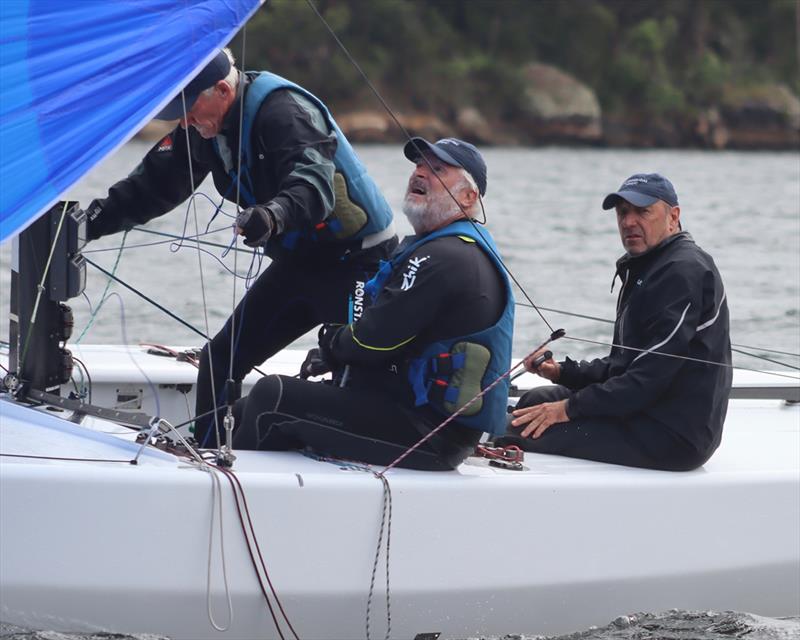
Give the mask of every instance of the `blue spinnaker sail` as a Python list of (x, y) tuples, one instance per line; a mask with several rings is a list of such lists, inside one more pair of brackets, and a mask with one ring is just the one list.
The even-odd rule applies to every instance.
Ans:
[(263, 0), (0, 0), (0, 242), (18, 233), (101, 160), (126, 141), (157, 113), (206, 63), (219, 48), (228, 42)]

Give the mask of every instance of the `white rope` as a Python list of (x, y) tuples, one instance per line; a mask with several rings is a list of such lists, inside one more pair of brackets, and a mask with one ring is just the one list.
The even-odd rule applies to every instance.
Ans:
[[(193, 194), (195, 190), (189, 131), (185, 98), (185, 94), (182, 89), (181, 96), (185, 126), (184, 130), (186, 141), (190, 183), (190, 187)], [(202, 261), (202, 253), (198, 244), (196, 246), (197, 250), (199, 271), (203, 311), (206, 335), (210, 335), (206, 294)], [(211, 392), (214, 399), (213, 405), (216, 405), (216, 394), (214, 373), (213, 366), (213, 358), (209, 347), (208, 355), (211, 383)], [(192, 208), (194, 216), (195, 228), (195, 232), (198, 238), (200, 233), (195, 199), (192, 197)], [(214, 416), (214, 426), (216, 434), (217, 448), (220, 449), (218, 415), (215, 411)]]
[[(224, 539), (222, 496), (221, 483), (215, 470), (204, 461), (200, 468), (208, 473), (212, 480), (212, 504), (209, 534), (206, 595), (208, 619), (213, 628), (220, 632), (228, 631), (233, 623), (233, 609), (227, 573)], [(212, 564), (214, 521), (214, 515), (217, 510), (219, 514), (218, 521), (219, 525), (220, 553), (224, 587), (227, 604), (228, 621), (225, 626), (218, 625), (213, 616), (211, 598)]]

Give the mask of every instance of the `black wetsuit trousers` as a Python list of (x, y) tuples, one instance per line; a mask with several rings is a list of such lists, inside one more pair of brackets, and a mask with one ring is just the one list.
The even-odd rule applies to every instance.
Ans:
[[(396, 242), (392, 240), (340, 259), (302, 261), (287, 259), (273, 261), (252, 285), (222, 329), (203, 349), (200, 359), (197, 386), (195, 415), (202, 415), (218, 407), (216, 423), (221, 434), (226, 401), (225, 384), (230, 372), (231, 332), (233, 326), (234, 338), (232, 379), (239, 382), (255, 367), (319, 324), (326, 323), (348, 323), (358, 282), (364, 283), (378, 270), (380, 259), (387, 259)], [(195, 421), (195, 437), (202, 447), (217, 446), (212, 427), (216, 418), (212, 415)]]
[[(700, 454), (688, 443), (646, 415), (635, 415), (628, 419), (596, 417), (580, 417), (565, 423), (558, 423), (551, 426), (538, 438), (523, 438), (517, 435), (522, 427), (513, 427), (509, 424), (506, 435), (495, 440), (495, 444), (502, 446), (514, 444), (528, 451), (566, 456), (635, 467), (674, 471), (684, 471), (696, 468), (707, 462), (707, 457)], [(521, 397), (517, 407), (521, 408), (569, 398), (572, 392), (568, 388), (558, 385), (536, 387)]]
[[(328, 383), (312, 382), (284, 376), (272, 375), (260, 379), (248, 395), (237, 404), (237, 427), (234, 436), (234, 448), (268, 450), (311, 449), (315, 454), (385, 466), (391, 463), (435, 427), (442, 418), (406, 408), (384, 393), (343, 388)], [(452, 422), (404, 459), (398, 466), (433, 471), (453, 469), (473, 451), (481, 436), (481, 432)]]

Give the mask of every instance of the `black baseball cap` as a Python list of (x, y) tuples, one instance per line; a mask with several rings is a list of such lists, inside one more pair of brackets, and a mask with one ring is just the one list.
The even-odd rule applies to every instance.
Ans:
[(671, 206), (678, 206), (678, 198), (672, 183), (665, 177), (657, 173), (650, 174), (635, 174), (625, 180), (617, 192), (607, 195), (603, 201), (602, 208), (606, 210), (613, 208), (618, 204), (620, 200), (625, 200), (638, 207), (646, 207), (661, 199)]
[(414, 163), (424, 151), (428, 151), (448, 165), (462, 167), (472, 176), (481, 195), (485, 195), (487, 184), (487, 168), (483, 157), (475, 146), (467, 142), (454, 138), (445, 138), (432, 143), (420, 137), (414, 137), (404, 146), (404, 155)]
[[(226, 78), (231, 68), (231, 62), (225, 50), (220, 50), (217, 54), (186, 86), (183, 91), (185, 98), (185, 107), (187, 112), (191, 109), (201, 92), (213, 86), (220, 80)], [(154, 118), (160, 120), (174, 120), (184, 117), (184, 102), (179, 92)]]

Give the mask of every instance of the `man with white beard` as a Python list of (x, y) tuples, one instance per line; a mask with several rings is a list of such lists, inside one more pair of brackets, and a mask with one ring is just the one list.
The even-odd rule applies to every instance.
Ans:
[(472, 452), (484, 431), (495, 435), (504, 431), (508, 383), (504, 380), (470, 405), (471, 400), (498, 379), (510, 366), (514, 303), (511, 289), (490, 234), (477, 224), (487, 180), (486, 165), (479, 151), (471, 144), (450, 138), (433, 143), (415, 137), (405, 146), (404, 153), (415, 164), (402, 207), (416, 234), (405, 239), (393, 256), (364, 287), (367, 300), (361, 317), (349, 325), (325, 326), (320, 333), (319, 348), (312, 350), (303, 366), (303, 378), (333, 372), (333, 382), (318, 383), (282, 376), (270, 376), (260, 380), (237, 408), (239, 426), (234, 437), (234, 448), (270, 450), (312, 448), (316, 453), (382, 465), (389, 464), (457, 411), (459, 415), (402, 461), (399, 466), (428, 470), (452, 470)]

